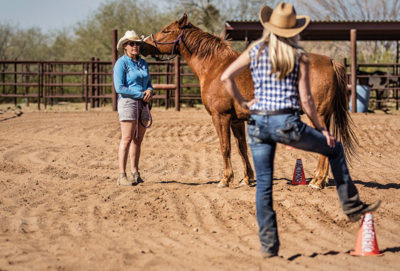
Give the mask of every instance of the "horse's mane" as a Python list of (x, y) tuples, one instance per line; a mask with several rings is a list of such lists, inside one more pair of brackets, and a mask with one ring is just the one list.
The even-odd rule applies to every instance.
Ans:
[(190, 23), (184, 27), (185, 34), (183, 40), (183, 42), (191, 54), (194, 54), (200, 57), (205, 59), (213, 57), (217, 55), (221, 56), (222, 55), (233, 55), (238, 54), (232, 48), (229, 42), (220, 37), (211, 34), (206, 32), (195, 26)]

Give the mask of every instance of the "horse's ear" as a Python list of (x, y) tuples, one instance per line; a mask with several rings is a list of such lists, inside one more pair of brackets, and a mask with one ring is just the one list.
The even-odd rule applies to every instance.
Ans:
[(184, 28), (187, 24), (187, 15), (185, 12), (183, 16), (182, 17), (182, 18), (179, 19), (178, 22), (180, 28)]

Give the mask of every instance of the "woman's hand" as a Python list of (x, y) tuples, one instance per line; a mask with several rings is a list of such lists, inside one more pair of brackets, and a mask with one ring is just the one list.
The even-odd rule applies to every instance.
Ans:
[(336, 143), (336, 139), (331, 135), (330, 135), (329, 131), (325, 130), (327, 129), (322, 129), (322, 133), (325, 137), (327, 141), (327, 143), (331, 148), (335, 147)]
[(257, 100), (253, 99), (250, 101), (244, 100), (243, 98), (243, 100), (240, 104), (241, 107), (245, 109), (249, 109), (253, 104), (257, 102)]
[(144, 92), (143, 93), (143, 101), (147, 103), (151, 101), (153, 95), (152, 90), (148, 89)]

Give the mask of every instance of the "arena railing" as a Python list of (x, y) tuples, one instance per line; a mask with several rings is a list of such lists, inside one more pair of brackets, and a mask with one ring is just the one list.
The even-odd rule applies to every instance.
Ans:
[[(0, 103), (12, 101), (15, 105), (25, 102), (26, 106), (36, 102), (39, 110), (42, 104), (45, 108), (49, 105), (53, 106), (57, 101), (84, 102), (87, 111), (89, 107), (93, 108), (102, 106), (114, 99), (116, 96), (112, 81), (112, 62), (92, 58), (88, 61), (42, 61), (0, 60)], [(173, 61), (166, 62), (148, 61), (153, 87), (156, 93), (153, 103), (157, 106), (164, 106), (168, 109), (173, 105), (179, 111), (182, 103), (201, 103), (200, 84), (185, 62), (182, 62), (179, 56)]]

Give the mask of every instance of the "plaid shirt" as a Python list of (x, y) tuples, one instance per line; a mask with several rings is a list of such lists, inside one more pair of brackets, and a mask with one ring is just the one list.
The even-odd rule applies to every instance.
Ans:
[(284, 78), (280, 80), (277, 79), (276, 73), (270, 74), (272, 67), (268, 53), (268, 46), (265, 47), (258, 60), (257, 59), (258, 52), (263, 42), (260, 42), (251, 49), (249, 53), (250, 57), (250, 67), (255, 89), (255, 99), (259, 100), (249, 108), (252, 110), (258, 110), (273, 111), (285, 109), (300, 109), (300, 105), (298, 89), (298, 81), (299, 61), (296, 59), (293, 71)]

